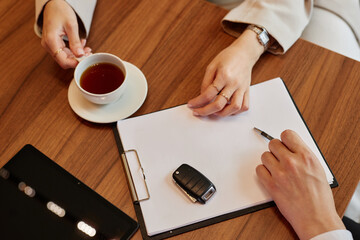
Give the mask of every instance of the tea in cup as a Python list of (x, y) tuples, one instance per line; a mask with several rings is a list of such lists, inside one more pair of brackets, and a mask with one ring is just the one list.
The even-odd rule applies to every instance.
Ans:
[(106, 53), (95, 53), (81, 60), (75, 69), (74, 76), (75, 82), (84, 97), (91, 102), (98, 104), (108, 104), (117, 101), (125, 91), (128, 79), (126, 67), (123, 61), (118, 57), (112, 54)]

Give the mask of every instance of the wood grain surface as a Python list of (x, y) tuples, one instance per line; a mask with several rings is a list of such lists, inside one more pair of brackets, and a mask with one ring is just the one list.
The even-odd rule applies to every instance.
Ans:
[[(40, 45), (40, 39), (34, 34), (34, 1), (1, 0), (0, 8), (0, 167), (27, 143), (34, 146), (130, 216), (136, 219), (124, 172), (116, 145), (111, 124), (94, 124), (80, 118), (70, 108), (67, 97), (68, 88), (73, 76), (73, 70), (62, 70)], [(133, 116), (139, 115), (182, 104), (199, 94), (200, 86), (206, 67), (215, 55), (235, 40), (221, 30), (220, 21), (227, 11), (202, 0), (137, 0), (125, 1), (107, 0), (98, 2), (88, 42), (95, 52), (110, 52), (140, 68), (147, 78), (149, 89), (145, 103)], [(343, 214), (360, 178), (360, 163), (359, 159), (360, 133), (359, 113), (360, 109), (360, 63), (304, 41), (300, 39), (284, 56), (264, 54), (253, 70), (252, 85), (276, 77), (281, 77), (288, 87), (297, 105), (340, 185), (333, 190), (338, 214)], [(267, 209), (176, 236), (173, 239), (265, 239), (297, 239), (295, 232), (275, 207)], [(142, 239), (139, 230), (132, 239)]]

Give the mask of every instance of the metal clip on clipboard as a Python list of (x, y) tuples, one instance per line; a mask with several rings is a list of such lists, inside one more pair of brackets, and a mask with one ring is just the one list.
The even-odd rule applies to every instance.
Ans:
[(121, 156), (125, 169), (127, 177), (132, 198), (134, 202), (138, 202), (142, 201), (147, 200), (151, 197), (150, 196), (148, 188), (146, 181), (145, 173), (140, 161), (139, 155), (135, 149), (131, 149), (131, 150), (124, 151)]

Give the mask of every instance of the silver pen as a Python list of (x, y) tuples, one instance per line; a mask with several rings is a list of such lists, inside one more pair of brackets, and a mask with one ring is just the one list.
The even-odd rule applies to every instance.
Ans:
[(261, 130), (255, 127), (254, 126), (254, 130), (259, 133), (264, 137), (268, 139), (269, 140), (275, 139), (272, 137), (272, 136)]

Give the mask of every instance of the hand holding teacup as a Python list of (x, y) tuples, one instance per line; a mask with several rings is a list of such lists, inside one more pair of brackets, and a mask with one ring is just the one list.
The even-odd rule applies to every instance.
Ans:
[[(78, 63), (74, 57), (79, 57), (91, 53), (91, 48), (87, 47), (85, 38), (80, 37), (79, 32), (79, 27), (76, 14), (70, 5), (66, 1), (60, 0), (52, 0), (47, 3), (44, 8), (43, 16), (42, 37), (41, 44), (47, 52), (51, 54), (55, 61), (64, 69), (75, 68)], [(68, 40), (68, 44), (65, 43), (64, 39)]]

